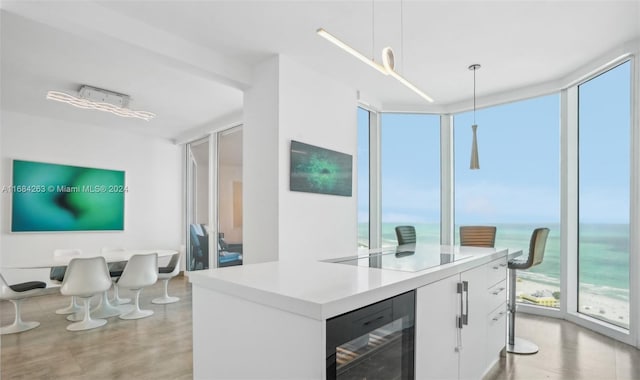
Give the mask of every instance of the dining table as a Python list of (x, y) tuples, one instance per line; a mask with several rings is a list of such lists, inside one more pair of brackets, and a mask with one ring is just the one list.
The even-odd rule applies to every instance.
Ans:
[(104, 252), (84, 252), (76, 256), (54, 256), (52, 253), (50, 256), (42, 258), (28, 258), (13, 260), (6, 262), (4, 261), (0, 263), (0, 268), (5, 269), (26, 269), (49, 268), (60, 266), (67, 266), (72, 259), (77, 258), (90, 258), (100, 256), (104, 257), (108, 263), (127, 261), (134, 255), (157, 253), (159, 258), (171, 256), (179, 252), (177, 250), (163, 249), (125, 249), (121, 250), (112, 250)]

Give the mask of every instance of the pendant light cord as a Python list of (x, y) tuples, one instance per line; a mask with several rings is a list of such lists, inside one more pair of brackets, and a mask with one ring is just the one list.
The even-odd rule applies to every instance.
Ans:
[(474, 68), (473, 71), (474, 82), (473, 91), (473, 110), (474, 124), (476, 124), (476, 70), (478, 70)]
[(371, 23), (372, 31), (371, 36), (372, 34), (371, 53), (371, 57), (372, 61), (375, 61), (375, 10), (375, 0), (372, 0), (371, 4), (372, 14)]
[(402, 73), (405, 74), (404, 69), (404, 31), (403, 24), (404, 26), (403, 17), (403, 13), (404, 15), (403, 8), (403, 2), (404, 1), (400, 0), (400, 14), (401, 44), (401, 51), (400, 49), (401, 54), (400, 59), (401, 57), (401, 61), (400, 61)]

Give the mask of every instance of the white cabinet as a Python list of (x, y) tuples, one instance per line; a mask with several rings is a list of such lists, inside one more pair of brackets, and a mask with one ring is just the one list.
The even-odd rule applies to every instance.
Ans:
[(417, 289), (416, 298), (416, 379), (480, 379), (498, 357), (499, 352), (504, 345), (506, 332), (504, 328), (505, 317), (506, 287), (502, 288), (506, 275), (506, 266), (500, 266), (507, 259), (501, 259), (471, 269)]
[(461, 338), (461, 343), (459, 349), (459, 379), (472, 380), (480, 379), (485, 370), (486, 364), (485, 342), (487, 338), (486, 317), (487, 319), (486, 298), (487, 289), (486, 282), (486, 268), (482, 266), (460, 273), (460, 279), (464, 287), (463, 295), (464, 301), (463, 308), (465, 319), (460, 330)]
[(460, 337), (458, 333), (457, 320), (460, 309), (459, 296), (455, 296), (457, 287), (460, 281), (458, 274), (417, 289), (416, 296), (416, 345), (415, 349), (416, 379), (458, 379), (458, 365), (459, 359), (457, 349)]

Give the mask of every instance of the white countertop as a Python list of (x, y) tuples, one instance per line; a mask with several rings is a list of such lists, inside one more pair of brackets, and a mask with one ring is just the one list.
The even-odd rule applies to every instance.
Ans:
[(318, 320), (324, 320), (344, 313), (417, 288), (505, 256), (514, 257), (521, 255), (521, 251), (509, 252), (509, 249), (448, 246), (431, 246), (436, 252), (461, 254), (472, 256), (454, 262), (415, 272), (381, 269), (326, 262), (297, 260), (279, 261), (189, 272), (188, 276), (194, 286), (230, 295)]

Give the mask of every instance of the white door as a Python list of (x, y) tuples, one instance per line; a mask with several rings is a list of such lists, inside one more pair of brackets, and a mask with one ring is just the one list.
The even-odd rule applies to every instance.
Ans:
[(416, 296), (416, 345), (415, 360), (416, 366), (415, 379), (458, 379), (458, 366), (459, 356), (457, 350), (460, 338), (457, 326), (457, 317), (460, 313), (460, 297), (457, 293), (457, 286), (459, 282), (459, 275), (450, 277), (417, 289)]

